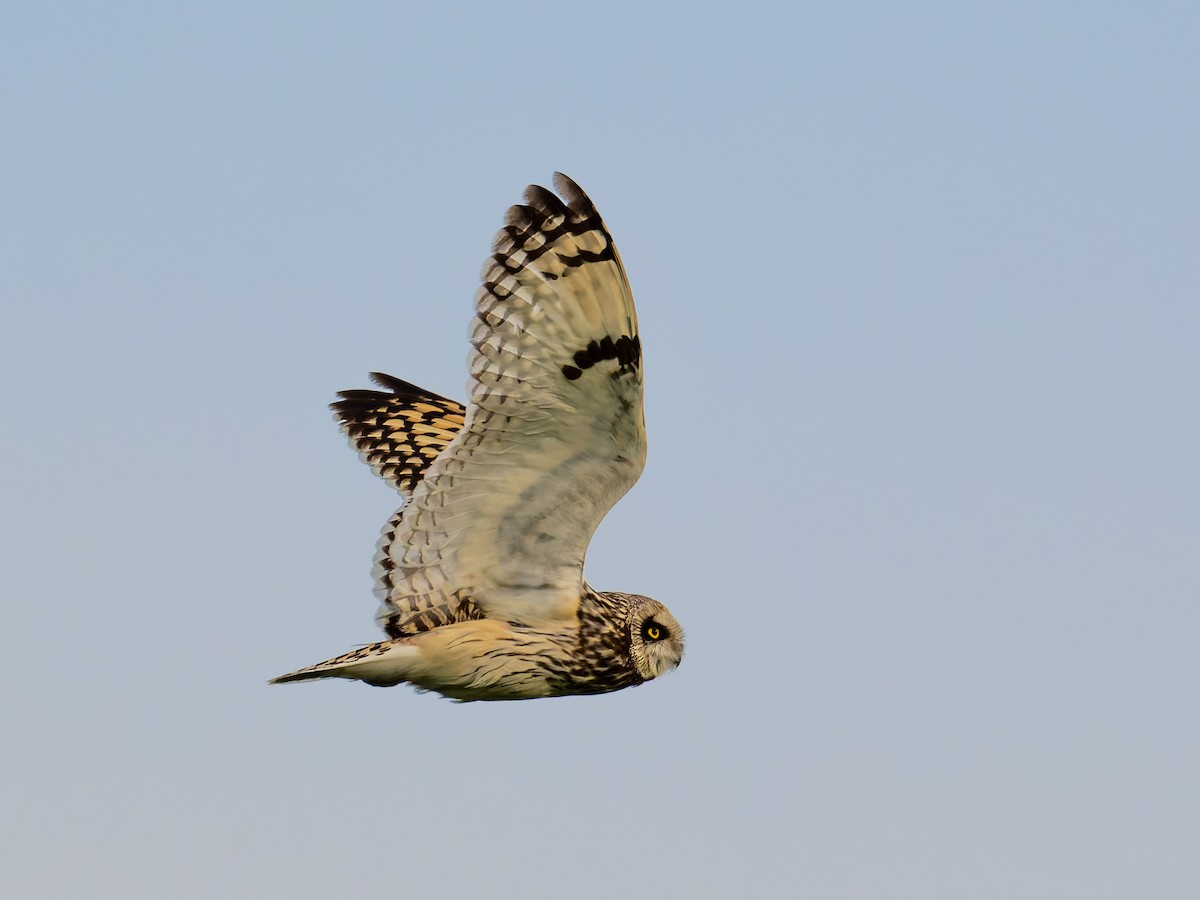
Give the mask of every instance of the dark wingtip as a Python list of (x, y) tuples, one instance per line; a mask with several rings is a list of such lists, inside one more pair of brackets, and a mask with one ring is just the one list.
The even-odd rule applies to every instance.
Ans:
[(330, 408), (340, 415), (357, 409), (361, 410), (365, 409), (364, 405), (376, 404), (397, 398), (404, 400), (429, 402), (458, 409), (461, 405), (442, 396), (399, 378), (380, 372), (370, 372), (369, 377), (372, 382), (387, 391), (379, 391), (368, 389), (349, 389), (337, 392), (338, 399), (329, 404)]
[(575, 206), (578, 202), (588, 206), (592, 205), (587, 195), (573, 179), (561, 172), (556, 171), (553, 176), (553, 183), (557, 192), (568, 201), (568, 205)]
[(405, 380), (380, 372), (370, 372), (369, 377), (374, 384), (387, 389), (399, 395), (409, 395), (430, 396), (429, 392)]
[(541, 185), (531, 184), (525, 189), (524, 196), (525, 204), (519, 205), (509, 210), (509, 216), (522, 217), (522, 207), (527, 207), (543, 214), (566, 215), (570, 208), (554, 193)]

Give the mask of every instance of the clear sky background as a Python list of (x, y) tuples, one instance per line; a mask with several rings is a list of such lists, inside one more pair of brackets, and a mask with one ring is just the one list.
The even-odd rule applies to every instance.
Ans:
[[(1191, 3), (615, 4), (7, 3), (0, 12), (0, 370), (5, 388), (0, 575), (3, 740), (0, 744), (0, 896), (16, 898), (461, 897), (1119, 898), (1200, 897), (1200, 251), (1200, 8)], [(376, 639), (369, 570), (374, 539), (397, 499), (346, 447), (325, 405), (376, 368), (462, 398), (467, 327), (479, 268), (507, 206), (559, 168), (585, 186), (616, 236), (638, 297), (645, 352), (650, 459), (644, 478), (601, 526), (587, 564), (591, 583), (663, 599), (687, 628), (689, 653), (677, 674), (622, 694), (510, 704), (465, 704), (342, 682), (268, 688), (266, 678)]]

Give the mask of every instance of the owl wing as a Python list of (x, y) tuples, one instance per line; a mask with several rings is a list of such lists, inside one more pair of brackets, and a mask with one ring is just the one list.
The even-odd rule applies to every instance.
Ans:
[(574, 182), (558, 173), (554, 184), (566, 203), (541, 186), (528, 187), (524, 204), (511, 207), (484, 266), (470, 338), (469, 399), (463, 428), (429, 466), (410, 499), (385, 530), (377, 560), (380, 593), (386, 596), (378, 618), (390, 633), (402, 632), (401, 623), (419, 611), (468, 604), (480, 614), (523, 625), (575, 616), (583, 586), (582, 573), (587, 546), (601, 519), (640, 476), (645, 458), (641, 348), (631, 290), (614, 243), (590, 200)]
[(342, 430), (362, 459), (378, 475), (407, 497), (430, 465), (462, 428), (465, 420), (465, 408), (460, 404), (397, 378), (381, 373), (371, 373), (371, 380), (388, 391), (360, 390), (341, 391), (331, 407)]

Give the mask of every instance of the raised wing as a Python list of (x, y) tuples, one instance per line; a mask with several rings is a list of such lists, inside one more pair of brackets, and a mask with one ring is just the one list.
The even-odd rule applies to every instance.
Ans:
[(350, 390), (339, 392), (339, 399), (330, 405), (340, 426), (363, 460), (379, 475), (407, 497), (433, 460), (442, 452), (464, 425), (466, 410), (461, 404), (420, 388), (406, 381), (381, 373), (371, 373), (371, 380), (388, 391)]
[(449, 603), (471, 603), (485, 615), (523, 624), (575, 615), (582, 588), (582, 569), (588, 544), (601, 519), (638, 478), (645, 462), (641, 350), (632, 295), (616, 247), (590, 200), (574, 182), (559, 173), (554, 184), (567, 203), (540, 186), (527, 188), (524, 204), (511, 207), (484, 268), (471, 335), (469, 402), (464, 428), (430, 466), (381, 544), (379, 571), (387, 598), (379, 617), (389, 631), (415, 613)]

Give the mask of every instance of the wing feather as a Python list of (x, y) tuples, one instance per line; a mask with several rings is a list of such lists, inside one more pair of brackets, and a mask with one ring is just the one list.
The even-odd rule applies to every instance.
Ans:
[(376, 567), (386, 572), (387, 596), (379, 618), (389, 628), (417, 611), (445, 604), (452, 593), (468, 598), (485, 615), (526, 623), (574, 616), (583, 587), (582, 570), (588, 544), (601, 519), (640, 476), (645, 457), (640, 340), (631, 290), (613, 240), (588, 196), (571, 179), (556, 174), (555, 185), (563, 199), (536, 185), (526, 190), (524, 203), (510, 208), (483, 269), (470, 336), (468, 403), (463, 426), (411, 487), (411, 500), (385, 530)]
[(381, 373), (371, 373), (371, 380), (388, 391), (350, 390), (339, 392), (337, 401), (331, 404), (336, 420), (354, 448), (375, 473), (390, 483), (403, 495), (408, 496), (434, 459), (441, 453), (463, 427), (466, 410), (461, 404), (394, 377)]

